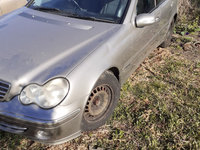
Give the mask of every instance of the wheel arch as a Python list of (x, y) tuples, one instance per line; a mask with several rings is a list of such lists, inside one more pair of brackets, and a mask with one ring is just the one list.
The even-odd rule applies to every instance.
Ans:
[[(92, 90), (91, 89), (90, 95), (89, 95), (88, 94), (88, 98), (84, 103), (84, 109), (82, 111), (82, 117), (80, 127), (82, 131), (89, 131), (87, 130), (86, 129), (86, 125), (84, 128), (84, 125), (82, 121), (84, 120), (83, 118), (86, 105), (88, 102), (89, 97), (90, 96), (92, 91), (93, 91), (95, 87), (96, 86), (100, 84), (101, 85), (100, 83), (104, 83), (102, 85), (106, 85), (107, 85), (105, 81), (106, 78), (104, 77), (113, 77), (114, 80), (110, 80), (113, 78), (108, 78), (108, 83), (110, 83), (110, 85), (116, 85), (114, 86), (110, 86), (112, 87), (116, 87), (114, 88), (113, 88), (115, 92), (114, 91), (115, 95), (111, 96), (115, 101), (111, 102), (114, 104), (110, 107), (113, 108), (110, 110), (114, 110), (115, 107), (119, 99), (120, 95), (120, 90), (121, 86), (119, 80), (119, 69), (116, 67), (112, 67), (108, 69), (105, 69), (100, 75), (93, 86)], [(108, 119), (113, 111), (109, 112), (108, 110)], [(93, 127), (91, 127), (92, 129), (93, 131)], [(103, 122), (102, 126), (104, 124)], [(107, 75), (109, 76), (104, 76)], [(101, 124), (100, 121), (99, 123)], [(97, 126), (99, 126), (98, 124)], [(94, 129), (96, 129), (95, 127)]]
[[(112, 67), (107, 70), (108, 71), (112, 72), (119, 82), (120, 82), (120, 73), (118, 68), (116, 67)], [(104, 70), (104, 72), (105, 72), (105, 71)]]
[(177, 20), (177, 12), (174, 16), (174, 22), (178, 21)]

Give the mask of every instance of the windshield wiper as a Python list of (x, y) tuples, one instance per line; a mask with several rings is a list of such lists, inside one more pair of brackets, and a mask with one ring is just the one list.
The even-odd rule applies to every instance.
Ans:
[(95, 21), (106, 22), (111, 23), (115, 23), (115, 21), (111, 20), (104, 19), (93, 17), (83, 17), (83, 19), (85, 19)]
[(33, 7), (33, 9), (41, 11), (45, 11), (54, 12), (62, 12), (62, 10), (55, 8), (43, 7), (39, 6), (37, 7)]
[(76, 18), (87, 20), (96, 21), (104, 22), (115, 23), (115, 21), (111, 20), (104, 19), (98, 18), (91, 16), (82, 16), (77, 14), (67, 13), (66, 12), (66, 16)]

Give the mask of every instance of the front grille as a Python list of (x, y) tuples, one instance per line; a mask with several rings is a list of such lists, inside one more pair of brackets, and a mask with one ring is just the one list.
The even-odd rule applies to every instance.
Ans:
[(5, 99), (8, 94), (10, 90), (11, 85), (9, 85), (11, 84), (4, 81), (0, 80), (0, 101), (6, 100)]

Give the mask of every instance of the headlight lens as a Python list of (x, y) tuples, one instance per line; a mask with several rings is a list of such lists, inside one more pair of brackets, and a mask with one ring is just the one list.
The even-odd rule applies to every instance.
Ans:
[(46, 109), (54, 107), (60, 103), (65, 97), (68, 93), (69, 89), (69, 82), (64, 78), (58, 78), (51, 80), (42, 86), (35, 84), (31, 84), (24, 88), (21, 93), (20, 96), (20, 101), (24, 104), (28, 105), (29, 104), (34, 103), (38, 105), (43, 108), (47, 108)]

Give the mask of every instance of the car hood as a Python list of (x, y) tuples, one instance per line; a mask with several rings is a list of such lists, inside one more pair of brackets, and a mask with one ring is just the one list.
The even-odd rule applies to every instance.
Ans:
[[(42, 12), (30, 9), (24, 7), (0, 19), (0, 46), (1, 44), (0, 53), (0, 79), (11, 83), (15, 87), (22, 87), (31, 82), (36, 82), (41, 84), (50, 78), (67, 75), (70, 71), (82, 61), (93, 51), (119, 29), (120, 25), (108, 23), (89, 21), (65, 17)], [(14, 94), (16, 91), (11, 90)]]

